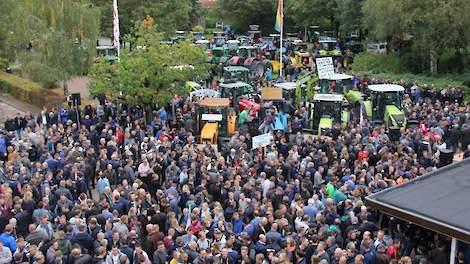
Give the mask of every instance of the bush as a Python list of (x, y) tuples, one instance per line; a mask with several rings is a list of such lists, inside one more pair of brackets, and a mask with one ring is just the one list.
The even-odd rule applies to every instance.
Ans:
[(58, 87), (56, 85), (58, 81), (56, 76), (58, 75), (55, 71), (55, 69), (53, 69), (44, 65), (39, 62), (33, 61), (32, 61), (25, 65), (24, 66), (24, 72), (28, 78), (42, 85), (42, 87), (46, 88), (47, 89), (54, 88)]
[(364, 53), (360, 53), (354, 57), (354, 62), (352, 65), (352, 70), (355, 72), (360, 72), (383, 73), (391, 73), (396, 74), (405, 72), (401, 63), (400, 59), (397, 55), (393, 54), (381, 55), (371, 55)]
[(44, 106), (53, 105), (57, 105), (61, 103), (63, 99), (61, 96), (49, 90), (44, 89), (38, 84), (11, 74), (0, 72), (0, 91), (10, 94), (16, 98), (24, 102), (32, 104), (40, 107)]

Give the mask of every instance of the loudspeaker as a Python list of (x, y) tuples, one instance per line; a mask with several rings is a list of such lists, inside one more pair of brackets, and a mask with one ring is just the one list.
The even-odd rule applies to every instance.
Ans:
[(79, 93), (74, 93), (69, 96), (68, 101), (74, 106), (80, 106), (81, 104), (81, 94)]
[(389, 139), (393, 142), (398, 141), (400, 140), (401, 132), (399, 127), (390, 127), (389, 130)]
[(439, 160), (439, 167), (442, 167), (453, 163), (454, 153), (454, 151), (450, 149), (445, 149), (440, 151)]

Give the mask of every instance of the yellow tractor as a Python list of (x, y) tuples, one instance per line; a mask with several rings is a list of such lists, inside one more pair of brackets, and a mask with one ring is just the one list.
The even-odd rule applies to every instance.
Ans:
[(225, 139), (235, 132), (236, 124), (236, 114), (230, 107), (230, 100), (227, 98), (204, 98), (199, 104), (197, 108), (197, 123), (198, 131), (200, 131), (200, 143), (218, 144), (219, 140)]
[(290, 61), (291, 65), (295, 68), (306, 68), (311, 69), (313, 64), (313, 58), (311, 54), (305, 51), (300, 50), (292, 52), (294, 53), (290, 57)]

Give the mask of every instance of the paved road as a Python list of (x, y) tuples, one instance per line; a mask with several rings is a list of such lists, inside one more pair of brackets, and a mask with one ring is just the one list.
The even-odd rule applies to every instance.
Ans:
[(17, 113), (24, 114), (26, 114), (26, 112), (17, 108), (9, 104), (2, 100), (1, 96), (0, 99), (0, 127), (4, 128), (4, 123), (8, 117), (12, 117), (16, 116)]

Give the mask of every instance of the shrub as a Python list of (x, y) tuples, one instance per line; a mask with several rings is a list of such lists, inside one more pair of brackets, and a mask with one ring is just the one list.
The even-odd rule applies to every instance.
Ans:
[(391, 73), (396, 74), (400, 73), (405, 72), (401, 63), (400, 59), (397, 55), (393, 54), (381, 55), (370, 55), (365, 53), (361, 53), (356, 55), (354, 59), (354, 63), (352, 65), (352, 70), (355, 72), (360, 72), (383, 73)]
[(49, 90), (44, 89), (38, 84), (11, 74), (0, 72), (0, 91), (10, 94), (20, 100), (27, 103), (33, 104), (40, 107), (45, 106), (53, 105), (57, 105), (61, 103), (63, 98), (59, 95)]

